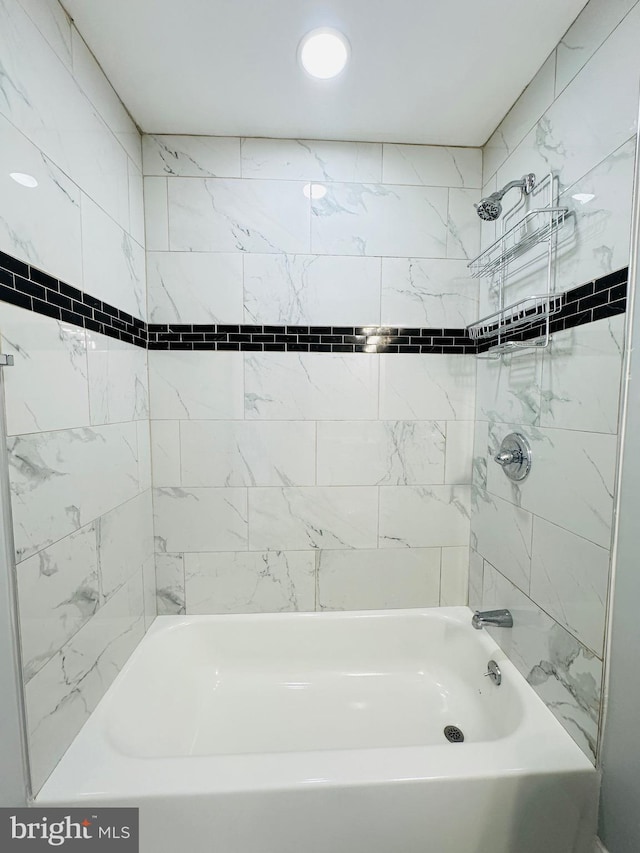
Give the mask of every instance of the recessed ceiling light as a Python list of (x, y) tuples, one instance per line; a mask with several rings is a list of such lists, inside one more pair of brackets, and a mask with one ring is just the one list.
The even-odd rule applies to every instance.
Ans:
[(14, 181), (23, 186), (30, 188), (34, 188), (38, 186), (38, 182), (36, 178), (31, 175), (24, 173), (14, 172), (9, 175)]
[(305, 197), (314, 200), (323, 198), (327, 194), (327, 189), (324, 185), (320, 184), (313, 183), (306, 183), (303, 188), (303, 193)]
[(572, 196), (572, 198), (582, 204), (587, 203), (591, 201), (595, 198), (595, 194), (583, 193), (579, 193)]
[(299, 47), (299, 59), (306, 72), (313, 77), (319, 79), (330, 79), (340, 74), (346, 65), (349, 58), (349, 45), (345, 36), (337, 30), (329, 28), (319, 28), (308, 33), (302, 40)]

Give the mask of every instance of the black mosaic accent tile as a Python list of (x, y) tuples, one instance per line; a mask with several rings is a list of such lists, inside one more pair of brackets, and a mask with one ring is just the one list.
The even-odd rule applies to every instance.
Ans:
[[(150, 350), (261, 352), (456, 354), (477, 354), (490, 349), (495, 343), (495, 338), (473, 341), (465, 328), (436, 328), (393, 326), (307, 326), (297, 325), (149, 323), (53, 277), (46, 273), (0, 251), (0, 300)], [(550, 319), (550, 332), (556, 332), (626, 312), (628, 268), (624, 268), (569, 290), (564, 295), (562, 309)], [(544, 332), (545, 324), (533, 322), (527, 329), (502, 336), (502, 340), (524, 341), (538, 337)]]

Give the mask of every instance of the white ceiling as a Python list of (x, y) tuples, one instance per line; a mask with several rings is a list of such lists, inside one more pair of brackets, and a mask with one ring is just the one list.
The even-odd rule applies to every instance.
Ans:
[[(583, 7), (587, 0), (102, 0), (62, 0), (66, 8), (137, 123), (144, 132), (386, 141), (476, 146), (484, 143)], [(303, 34), (318, 26), (332, 26), (347, 34), (353, 55), (347, 71), (333, 81), (313, 81), (297, 64), (297, 46)]]

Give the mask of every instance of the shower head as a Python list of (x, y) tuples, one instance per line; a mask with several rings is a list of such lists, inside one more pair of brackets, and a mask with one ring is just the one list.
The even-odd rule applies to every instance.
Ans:
[(511, 182), (500, 190), (489, 195), (474, 206), (479, 217), (485, 221), (494, 221), (498, 219), (502, 212), (502, 206), (501, 201), (503, 197), (510, 189), (519, 188), (523, 194), (530, 194), (535, 185), (535, 175), (531, 173), (524, 176), (519, 180)]

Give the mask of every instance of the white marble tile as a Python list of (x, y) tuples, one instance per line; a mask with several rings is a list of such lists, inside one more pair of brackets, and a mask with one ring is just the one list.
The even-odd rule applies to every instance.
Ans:
[(472, 482), (474, 443), (474, 421), (446, 421), (446, 453), (445, 476), (444, 482), (448, 484), (468, 484)]
[(449, 190), (447, 253), (448, 258), (472, 260), (480, 253), (480, 240), (481, 222), (473, 205), (480, 200), (481, 195), (479, 190), (455, 188)]
[(242, 418), (244, 414), (243, 379), (243, 359), (239, 353), (209, 352), (151, 351), (149, 355), (149, 378), (152, 419), (227, 419)]
[(383, 183), (435, 186), (480, 188), (482, 184), (482, 153), (480, 149), (474, 148), (448, 147), (424, 145), (412, 145), (384, 144), (383, 149)]
[[(0, 150), (2, 150), (4, 167), (0, 179), (0, 249), (76, 286), (82, 287), (82, 253), (80, 207), (80, 191), (72, 181), (5, 119), (0, 114)], [(20, 185), (9, 176), (12, 172), (28, 174), (38, 180), (38, 187), (31, 188)]]
[(92, 332), (87, 332), (87, 349), (89, 384), (89, 394), (92, 424), (101, 424), (135, 420), (147, 419), (149, 415), (149, 402), (147, 368), (147, 352), (143, 349), (121, 341)]
[(378, 355), (321, 353), (293, 354), (268, 353), (245, 355), (245, 412), (248, 419), (294, 420), (299, 419), (331, 420), (337, 418), (355, 420), (377, 419), (378, 410)]
[(373, 487), (305, 487), (276, 489), (256, 488), (249, 490), (249, 550), (297, 550), (320, 549), (371, 548), (376, 547), (378, 499), (377, 489)]
[(135, 124), (112, 86), (76, 28), (72, 26), (73, 71), (75, 80), (101, 116), (108, 127), (136, 165), (138, 169), (142, 168), (141, 136)]
[(541, 426), (597, 432), (617, 433), (622, 359), (625, 324), (625, 315), (619, 316), (580, 326), (555, 334), (549, 350), (544, 352), (542, 379), (542, 406), (540, 420)]
[(529, 592), (531, 568), (531, 549), (533, 518), (531, 514), (510, 502), (497, 497), (484, 490), (478, 490), (474, 488), (472, 504), (471, 529), (471, 547), (498, 569), (523, 591)]
[(482, 609), (484, 561), (481, 555), (473, 549), (470, 549), (469, 560), (469, 579), (468, 604), (473, 611)]
[(117, 507), (99, 518), (96, 522), (96, 530), (102, 599), (107, 600), (124, 585), (134, 575), (142, 575), (144, 565), (153, 555), (153, 512), (150, 489), (129, 501)]
[(90, 524), (19, 564), (17, 568), (18, 596), (24, 677), (27, 681), (36, 674), (50, 659), (93, 615), (100, 605), (100, 598), (95, 526)]
[(158, 615), (185, 615), (185, 583), (184, 558), (182, 554), (156, 554), (156, 581), (157, 611)]
[(469, 486), (436, 485), (432, 486), (388, 486), (380, 488), (379, 548), (412, 548), (467, 545), (469, 540)]
[(165, 252), (149, 252), (147, 256), (147, 277), (149, 316), (151, 323), (215, 324), (220, 323), (236, 324), (244, 322), (243, 303), (243, 256), (235, 253)]
[(144, 562), (142, 570), (144, 605), (144, 617), (145, 631), (148, 630), (158, 614), (157, 609), (156, 579), (155, 568), (155, 557), (153, 554)]
[(380, 324), (380, 258), (299, 255), (247, 254), (244, 259), (244, 309), (246, 322), (261, 324), (346, 325), (351, 326)]
[(228, 137), (161, 135), (152, 135), (144, 134), (142, 138), (143, 148), (143, 170), (145, 175), (191, 177), (240, 177), (240, 138)]
[(282, 486), (313, 485), (315, 481), (315, 457), (316, 431), (314, 422), (294, 421), (182, 421), (180, 427), (181, 484), (187, 487), (210, 486)]
[(150, 422), (147, 420), (136, 421), (138, 467), (139, 489), (141, 492), (151, 488), (152, 483), (151, 456), (150, 429)]
[(531, 596), (536, 603), (602, 659), (603, 650), (610, 557), (609, 551), (536, 517), (534, 521), (531, 579)]
[(514, 629), (488, 629), (534, 690), (591, 760), (595, 761), (600, 707), (602, 662), (567, 632), (489, 564), (485, 562), (484, 579), (483, 609), (506, 608), (513, 613)]
[(145, 247), (148, 252), (157, 251), (167, 251), (169, 247), (168, 195), (167, 179), (158, 177), (143, 177), (145, 233)]
[(150, 424), (151, 430), (151, 450), (153, 474), (153, 484), (157, 487), (167, 486), (171, 487), (181, 485), (180, 457), (180, 420), (152, 420)]
[(469, 574), (470, 548), (466, 545), (455, 547), (442, 548), (440, 590), (440, 606), (455, 606), (467, 604), (469, 595)]
[(3, 26), (0, 35), (0, 54), (3, 58), (3, 77), (0, 111), (76, 184), (123, 226), (128, 219), (128, 182), (126, 153), (82, 91), (65, 65), (61, 62), (18, 3), (3, 0), (1, 12)]
[(477, 408), (478, 418), (485, 420), (512, 423), (538, 424), (540, 418), (542, 370), (542, 351), (529, 350), (517, 355), (504, 356), (500, 359), (478, 359), (477, 364)]
[(472, 468), (472, 482), (474, 487), (482, 489), (486, 488), (487, 478), (487, 467), (489, 452), (489, 425), (487, 421), (476, 420), (475, 423)]
[(131, 158), (128, 162), (129, 190), (129, 216), (130, 222), (129, 233), (135, 241), (144, 247), (145, 243), (144, 200), (144, 186), (142, 174)]
[[(554, 96), (555, 51), (545, 62), (493, 134), (483, 149), (483, 184), (486, 184), (553, 102)], [(514, 174), (510, 180), (518, 179), (522, 174)]]
[(619, 23), (635, 4), (638, 0), (590, 0), (559, 43), (557, 50), (556, 79), (556, 94), (560, 93), (586, 63)]
[(311, 201), (311, 251), (318, 254), (418, 257), (446, 257), (448, 192), (447, 188), (396, 186), (381, 184), (346, 184), (337, 183), (328, 185), (326, 196)]
[(628, 265), (629, 259), (635, 141), (635, 136), (561, 193), (559, 202), (571, 211), (571, 218), (559, 233), (556, 275), (564, 291)]
[(106, 604), (55, 656), (28, 684), (26, 690), (26, 703), (31, 770), (33, 779), (34, 793), (38, 791), (100, 700), (144, 634), (142, 578), (136, 576)]
[(186, 613), (191, 614), (251, 613), (262, 612), (309, 611), (315, 610), (315, 552), (297, 552), (270, 551), (265, 552), (206, 554), (185, 554), (185, 573)]
[(381, 181), (382, 163), (382, 145), (375, 143), (297, 140), (254, 138), (244, 138), (241, 143), (242, 177), (249, 178), (312, 181), (373, 182)]
[(82, 200), (83, 270), (84, 290), (89, 294), (121, 309), (136, 317), (146, 320), (145, 277), (145, 253), (142, 247), (84, 194)]
[(474, 419), (476, 363), (474, 359), (456, 355), (432, 355), (420, 357), (408, 354), (380, 355), (380, 417), (389, 420), (401, 419), (438, 420), (470, 420)]
[(189, 489), (164, 487), (155, 489), (154, 499), (156, 550), (161, 553), (247, 550), (247, 490), (240, 488), (205, 488)]
[(478, 283), (468, 275), (467, 262), (462, 260), (446, 259), (382, 258), (382, 286), (381, 319), (383, 324), (403, 326), (418, 326), (436, 328), (463, 328), (478, 318)]
[(52, 49), (67, 68), (72, 69), (71, 23), (69, 18), (58, 0), (19, 0), (21, 5), (44, 37)]
[[(529, 476), (520, 484), (510, 483), (496, 464), (489, 463), (487, 485), (491, 492), (516, 502), (523, 508), (605, 548), (610, 548), (616, 459), (617, 437), (613, 435), (555, 429), (518, 427), (530, 441), (534, 462)], [(498, 440), (513, 428), (505, 424), (497, 435)]]
[(168, 181), (169, 239), (171, 251), (184, 251), (290, 253), (308, 253), (310, 249), (310, 202), (303, 192), (303, 184), (289, 181), (256, 181), (252, 180), (173, 178)]
[(317, 454), (317, 475), (319, 485), (395, 485), (444, 483), (445, 443), (445, 425), (441, 422), (421, 421), (326, 421), (318, 423)]
[(637, 86), (637, 61), (635, 50), (640, 22), (640, 6), (636, 5), (621, 24), (559, 96), (498, 172), (498, 184), (531, 170), (541, 175), (551, 170), (557, 173), (563, 186), (570, 185), (635, 135), (638, 97)]
[(76, 530), (134, 496), (139, 491), (136, 423), (127, 423), (100, 427), (47, 432), (10, 438), (8, 444), (15, 543), (18, 560), (22, 560)]
[(377, 550), (347, 551), (321, 551), (319, 555), (318, 572), (318, 610), (354, 610), (383, 609), (438, 606), (439, 600), (440, 572), (440, 548), (420, 549), (416, 548), (397, 552), (391, 562), (388, 552)]
[(4, 372), (7, 433), (13, 435), (89, 425), (89, 402), (85, 330), (10, 305), (3, 302), (0, 306), (0, 337), (2, 353), (14, 356), (15, 362), (13, 368)]

